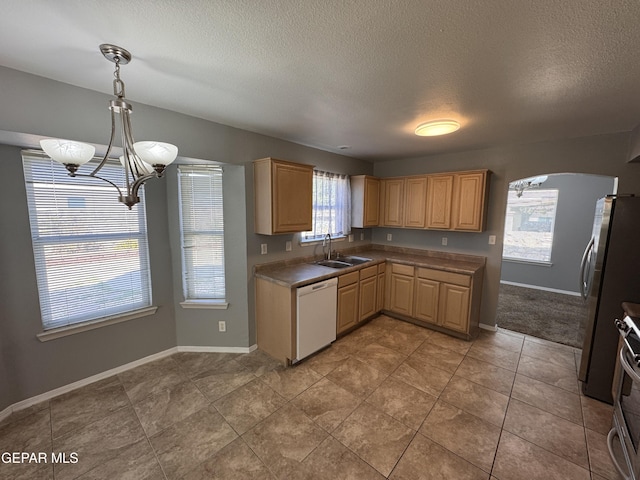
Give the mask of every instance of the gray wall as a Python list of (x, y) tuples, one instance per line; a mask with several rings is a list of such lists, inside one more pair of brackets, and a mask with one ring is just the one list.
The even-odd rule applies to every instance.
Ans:
[[(386, 233), (393, 233), (393, 244), (487, 256), (487, 261), (481, 310), (481, 323), (493, 326), (495, 321), (502, 261), (502, 243), (508, 184), (514, 180), (542, 174), (559, 173), (584, 173), (619, 177), (618, 193), (640, 193), (640, 163), (628, 163), (630, 132), (523, 145), (516, 145), (490, 149), (381, 162), (374, 164), (374, 175), (382, 177), (486, 168), (492, 170), (487, 223), (487, 231), (480, 233), (418, 231), (381, 228), (374, 230), (373, 242), (386, 243)], [(488, 245), (488, 235), (497, 235), (496, 245)], [(448, 236), (448, 246), (444, 247), (439, 243), (442, 236)]]
[(171, 299), (172, 289), (167, 217), (165, 212), (166, 192), (164, 183), (155, 182), (146, 189), (149, 247), (154, 304), (158, 306), (157, 314), (41, 343), (36, 337), (42, 330), (34, 261), (20, 148), (0, 145), (0, 163), (4, 169), (0, 182), (0, 336), (2, 343), (2, 364), (9, 377), (0, 390), (0, 409), (18, 401), (175, 346), (175, 323)]
[[(0, 383), (0, 411), (9, 405), (50, 390), (175, 346), (246, 347), (255, 344), (252, 273), (254, 264), (309, 254), (311, 247), (299, 247), (295, 241), (293, 252), (284, 252), (284, 237), (265, 237), (253, 234), (252, 160), (268, 156), (314, 164), (323, 169), (347, 173), (373, 173), (370, 163), (334, 154), (168, 111), (135, 103), (135, 86), (127, 85), (134, 106), (133, 127), (137, 139), (158, 139), (179, 145), (181, 162), (212, 161), (225, 164), (225, 209), (226, 271), (230, 308), (226, 310), (203, 310), (183, 309), (177, 304), (182, 300), (178, 228), (176, 168), (170, 167), (165, 179), (150, 181), (146, 187), (150, 253), (154, 304), (160, 307), (154, 315), (42, 343), (35, 336), (42, 330), (20, 152), (21, 147), (37, 147), (38, 136), (69, 138), (101, 145), (107, 140), (110, 124), (107, 106), (111, 96), (0, 67), (0, 145), (0, 159), (3, 169), (0, 185)], [(269, 242), (269, 255), (259, 255), (259, 244)], [(227, 333), (217, 332), (217, 320), (227, 321)]]
[[(556, 174), (549, 177), (540, 188), (549, 189), (558, 189), (558, 198), (550, 266), (504, 260), (502, 265), (501, 280), (576, 293), (579, 293), (578, 274), (583, 250), (591, 236), (596, 200), (614, 191), (614, 178), (602, 176), (574, 174)], [(523, 195), (527, 195), (526, 190)]]

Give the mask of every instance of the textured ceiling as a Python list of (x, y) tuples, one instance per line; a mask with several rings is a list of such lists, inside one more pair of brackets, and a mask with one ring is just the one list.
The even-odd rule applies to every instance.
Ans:
[[(11, 0), (3, 2), (0, 24), (0, 65), (110, 94), (113, 66), (97, 51), (100, 43), (114, 43), (131, 51), (135, 59), (121, 70), (129, 99), (318, 148), (372, 160), (406, 157), (631, 130), (640, 123), (640, 0), (260, 0), (198, 0)], [(417, 137), (412, 133), (417, 123), (440, 118), (456, 118), (462, 123), (461, 131), (442, 137)]]

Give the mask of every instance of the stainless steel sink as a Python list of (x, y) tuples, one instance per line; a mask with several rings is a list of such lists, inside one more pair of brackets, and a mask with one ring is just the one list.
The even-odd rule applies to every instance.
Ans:
[(370, 258), (355, 256), (345, 256), (339, 258), (340, 261), (351, 264), (352, 266), (354, 265), (358, 265), (373, 260)]
[(341, 268), (345, 268), (365, 263), (371, 260), (370, 258), (361, 257), (355, 256), (346, 256), (344, 257), (339, 257), (339, 259), (323, 260), (315, 262), (318, 265), (334, 268), (340, 269)]
[(314, 262), (318, 265), (334, 268), (345, 268), (353, 266), (351, 263), (349, 263), (339, 260), (320, 260), (322, 261)]

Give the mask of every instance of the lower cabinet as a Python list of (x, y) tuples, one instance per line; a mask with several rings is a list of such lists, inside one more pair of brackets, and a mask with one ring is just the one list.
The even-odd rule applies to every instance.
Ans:
[(441, 313), (439, 317), (439, 324), (443, 327), (460, 332), (465, 333), (469, 330), (469, 321), (470, 291), (469, 287), (462, 286), (443, 283), (441, 285), (439, 303)]
[(376, 265), (364, 268), (359, 271), (359, 321), (365, 320), (376, 313), (377, 299), (376, 295), (377, 289), (377, 267)]
[(460, 333), (468, 333), (470, 318), (470, 296), (471, 276), (467, 275), (425, 268), (418, 268), (416, 274), (416, 318)]
[(427, 323), (449, 331), (461, 334), (468, 339), (476, 335), (479, 319), (479, 306), (482, 281), (482, 271), (478, 275), (462, 274), (427, 268), (396, 264), (391, 264), (391, 271), (388, 283), (388, 300), (387, 311)]
[(337, 318), (337, 335), (356, 325), (359, 319), (358, 313), (359, 276), (359, 272), (355, 271), (338, 277)]
[(388, 310), (397, 313), (408, 316), (413, 316), (414, 280), (414, 267), (400, 264), (391, 264), (391, 270), (389, 280), (389, 295)]
[(376, 313), (381, 312), (385, 307), (385, 279), (386, 263), (378, 264), (377, 271), (377, 283), (376, 306)]
[(385, 263), (381, 264), (365, 267), (359, 270), (338, 276), (337, 321), (337, 334), (341, 334), (384, 309), (384, 293)]

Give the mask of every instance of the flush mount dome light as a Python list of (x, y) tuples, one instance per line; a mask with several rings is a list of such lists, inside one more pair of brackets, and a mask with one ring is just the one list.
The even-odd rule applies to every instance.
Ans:
[(439, 120), (435, 121), (432, 121), (421, 124), (415, 129), (415, 134), (419, 136), (435, 136), (448, 134), (457, 131), (460, 127), (459, 121), (451, 120)]

